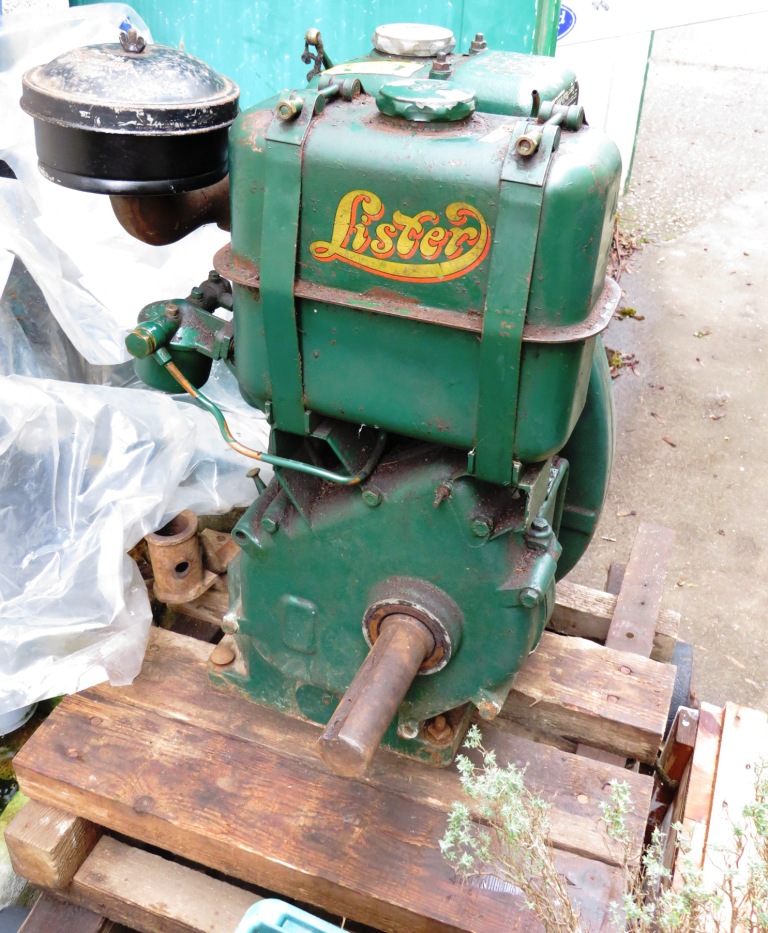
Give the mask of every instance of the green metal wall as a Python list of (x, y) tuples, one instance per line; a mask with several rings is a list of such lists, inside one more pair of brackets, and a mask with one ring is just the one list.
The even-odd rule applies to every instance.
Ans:
[[(156, 42), (182, 49), (207, 61), (214, 68), (236, 81), (241, 86), (243, 108), (288, 87), (303, 87), (308, 67), (300, 61), (305, 31), (310, 27), (320, 28), (329, 55), (337, 63), (370, 51), (372, 33), (377, 25), (389, 22), (424, 22), (449, 27), (457, 37), (458, 51), (465, 51), (476, 32), (484, 32), (490, 48), (553, 55), (561, 0), (457, 0), (453, 2), (429, 3), (410, 0), (367, 0), (366, 4), (321, 0), (284, 0), (278, 3), (261, 0), (133, 0), (132, 5), (148, 24)], [(70, 6), (83, 5), (93, 0), (72, 0)]]

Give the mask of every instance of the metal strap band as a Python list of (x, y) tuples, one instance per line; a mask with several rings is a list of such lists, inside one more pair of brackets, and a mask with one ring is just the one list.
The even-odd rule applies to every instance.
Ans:
[(474, 463), (474, 473), (480, 479), (505, 485), (510, 484), (512, 480), (522, 340), (539, 229), (545, 182), (552, 155), (559, 141), (560, 128), (544, 125), (542, 138), (535, 154), (527, 159), (515, 153), (514, 142), (526, 130), (527, 122), (521, 122), (515, 128), (502, 170), (498, 212), (492, 250), (480, 353), (480, 376)]
[(275, 116), (267, 132), (265, 187), (263, 214), (261, 277), (260, 288), (269, 374), (271, 386), (273, 420), (281, 429), (298, 434), (305, 434), (305, 419), (301, 353), (294, 295), (301, 200), (302, 164), (302, 148), (314, 114), (318, 92), (308, 90), (302, 92), (303, 106), (295, 120), (285, 121)]

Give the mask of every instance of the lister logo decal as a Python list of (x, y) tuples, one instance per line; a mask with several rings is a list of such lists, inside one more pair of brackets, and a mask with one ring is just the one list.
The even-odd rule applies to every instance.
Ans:
[(454, 279), (466, 274), (480, 264), (486, 256), (490, 243), (489, 229), (483, 217), (477, 209), (466, 203), (456, 201), (446, 206), (442, 217), (429, 209), (410, 215), (395, 209), (390, 219), (385, 219), (385, 205), (376, 194), (364, 190), (353, 190), (341, 198), (337, 208), (330, 242), (318, 239), (309, 245), (314, 258), (323, 262), (337, 260), (390, 279), (427, 283)]

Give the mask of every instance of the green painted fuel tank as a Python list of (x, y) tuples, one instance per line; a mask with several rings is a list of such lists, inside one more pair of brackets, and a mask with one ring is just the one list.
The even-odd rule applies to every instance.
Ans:
[[(377, 27), (373, 34), (374, 49), (368, 54), (334, 66), (321, 74), (359, 78), (366, 93), (374, 95), (387, 83), (395, 79), (423, 79), (450, 80), (474, 91), (478, 110), (490, 113), (525, 116), (535, 111), (534, 97), (564, 105), (577, 103), (579, 91), (575, 73), (552, 58), (498, 48), (490, 49), (483, 34), (479, 34), (463, 51), (456, 46), (456, 40), (450, 29), (411, 23), (396, 23)], [(321, 77), (315, 76), (310, 86), (316, 86)]]
[[(440, 119), (441, 104), (419, 104), (419, 96), (453, 97), (466, 91), (455, 81), (418, 81), (404, 110), (420, 109), (420, 121), (382, 113), (374, 96), (332, 100), (324, 111), (308, 120), (300, 148), (300, 191), (287, 191), (283, 213), (275, 191), (295, 128), (275, 115), (276, 98), (242, 114), (231, 130), (232, 246), (218, 268), (234, 281), (237, 377), (247, 401), (268, 410), (276, 426), (302, 432), (298, 416), (287, 426), (280, 398), (287, 395), (280, 343), (274, 302), (265, 303), (262, 270), (279, 264), (286, 243), (296, 242), (295, 308), (304, 410), (468, 451), (471, 469), (480, 479), (509, 484), (514, 462), (541, 462), (566, 444), (585, 402), (596, 336), (609, 321), (617, 295), (605, 273), (619, 186), (620, 158), (615, 145), (603, 134), (584, 126), (574, 130), (505, 115), (474, 112), (458, 119)], [(541, 136), (533, 155), (521, 156), (515, 148), (523, 135)]]

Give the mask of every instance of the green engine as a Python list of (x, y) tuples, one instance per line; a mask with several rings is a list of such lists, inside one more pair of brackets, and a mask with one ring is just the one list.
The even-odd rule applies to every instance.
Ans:
[[(149, 305), (127, 342), (144, 382), (168, 391), (183, 386), (216, 416), (225, 439), (250, 456), (274, 464), (275, 474), (232, 531), (241, 551), (228, 575), (230, 607), (223, 623), (235, 660), (212, 669), (212, 678), (269, 706), (325, 724), (319, 751), (332, 768), (347, 774), (363, 773), (379, 743), (437, 764), (450, 762), (475, 707), (486, 720), (500, 712), (517, 670), (536, 645), (554, 607), (555, 580), (575, 565), (592, 536), (605, 495), (613, 448), (613, 413), (606, 359), (598, 336), (614, 312), (619, 288), (605, 277), (619, 186), (620, 160), (612, 141), (586, 126), (574, 77), (550, 60), (489, 51), (478, 36), (466, 56), (454, 54), (445, 30), (400, 25), (378, 29), (372, 54), (333, 68), (316, 33), (308, 33), (304, 60), (316, 62), (308, 89), (287, 91), (233, 118), (224, 114), (221, 87), (201, 92), (211, 114), (204, 127), (189, 103), (188, 131), (208, 138), (228, 124), (229, 165), (200, 192), (200, 164), (185, 169), (176, 155), (173, 184), (110, 175), (109, 166), (94, 183), (93, 165), (68, 165), (63, 183), (111, 193), (120, 220), (137, 236), (212, 220), (231, 225), (231, 244), (215, 256), (215, 273), (186, 298)], [(214, 358), (227, 361), (248, 403), (265, 411), (272, 426), (269, 452), (250, 451), (235, 442), (222, 416), (201, 390)], [(138, 68), (143, 53), (123, 45), (114, 53)], [(25, 87), (26, 107), (45, 129), (47, 118)], [(75, 126), (79, 143), (98, 134)], [(229, 323), (214, 312), (223, 305), (234, 313)]]

